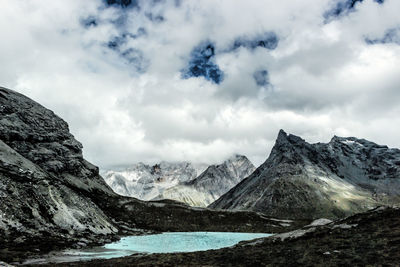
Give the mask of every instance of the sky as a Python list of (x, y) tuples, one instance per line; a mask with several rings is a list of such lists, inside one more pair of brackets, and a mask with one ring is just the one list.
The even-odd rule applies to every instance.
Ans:
[(400, 147), (400, 15), (400, 1), (396, 0), (237, 0), (86, 0), (0, 0), (0, 85), (23, 93), (53, 111), (67, 121), (74, 136), (84, 145), (84, 157), (102, 168), (139, 162), (154, 163), (161, 161), (189, 161), (197, 163), (218, 163), (233, 154), (244, 154), (258, 166), (268, 157), (280, 129), (299, 136), (310, 142), (328, 142), (334, 136), (355, 136), (393, 147)]

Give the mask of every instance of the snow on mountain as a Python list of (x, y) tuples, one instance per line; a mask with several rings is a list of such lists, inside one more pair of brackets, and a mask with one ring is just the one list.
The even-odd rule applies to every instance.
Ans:
[(183, 202), (193, 206), (205, 207), (217, 199), (237, 184), (246, 177), (252, 173), (255, 169), (254, 165), (244, 156), (240, 155), (235, 155), (222, 163), (222, 164), (209, 166), (200, 176), (195, 179), (177, 185), (166, 190), (155, 199), (171, 199)]
[(126, 168), (122, 169), (102, 171), (102, 175), (109, 186), (117, 193), (121, 195), (133, 197), (144, 200), (150, 200), (156, 197), (164, 191), (164, 190), (179, 184), (193, 179), (197, 177), (197, 173), (203, 169), (205, 165), (194, 165), (188, 162), (179, 162), (173, 163), (164, 161), (160, 163), (152, 166), (142, 163), (138, 163)]
[(390, 148), (362, 139), (351, 137), (346, 138), (334, 136), (329, 143), (309, 144), (299, 137), (287, 134), (281, 130), (269, 157), (255, 172), (209, 206), (218, 209), (251, 210), (265, 213), (271, 216), (294, 218), (336, 218), (367, 210), (378, 205), (388, 205), (400, 202), (400, 150)]

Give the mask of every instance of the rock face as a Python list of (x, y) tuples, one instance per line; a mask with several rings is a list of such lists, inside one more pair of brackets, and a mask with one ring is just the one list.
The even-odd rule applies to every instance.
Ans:
[(106, 192), (111, 192), (98, 174), (98, 168), (85, 161), (82, 156), (82, 146), (69, 132), (67, 123), (50, 111), (20, 94), (0, 87), (0, 222), (0, 229), (7, 231), (12, 230), (23, 233), (36, 234), (50, 233), (56, 236), (62, 232), (54, 232), (54, 228), (62, 229), (65, 236), (73, 235), (77, 232), (89, 232), (93, 234), (109, 234), (116, 233), (117, 229), (110, 220), (95, 203), (74, 190), (72, 187), (78, 187), (82, 190), (88, 192), (96, 188), (100, 189)]
[(144, 200), (150, 200), (161, 194), (164, 190), (184, 182), (194, 179), (197, 175), (197, 170), (195, 166), (188, 162), (178, 162), (176, 163), (162, 162), (153, 166), (139, 163), (127, 168), (119, 170), (112, 170), (104, 171), (103, 176), (107, 184), (117, 193), (121, 195), (133, 197)]
[(269, 157), (255, 172), (209, 206), (210, 208), (240, 210), (252, 210), (283, 218), (338, 218), (366, 210), (376, 206), (396, 203), (400, 203), (400, 150), (388, 148), (363, 139), (335, 137), (328, 143), (309, 144), (299, 137), (287, 134), (281, 130)]
[[(0, 87), (0, 259), (7, 261), (17, 261), (30, 255), (74, 245), (82, 246), (110, 241), (121, 235), (159, 231), (235, 231), (258, 232), (279, 232), (285, 229), (276, 221), (252, 212), (218, 212), (207, 209), (191, 208), (186, 205), (170, 201), (158, 201), (146, 202), (133, 198), (120, 196), (113, 192), (99, 174), (98, 168), (86, 161), (82, 156), (82, 145), (69, 133), (68, 124), (52, 112), (28, 98), (14, 91)], [(289, 228), (294, 227), (294, 222)]]
[(164, 191), (157, 199), (171, 199), (183, 202), (193, 206), (206, 207), (232, 188), (255, 170), (254, 165), (245, 156), (239, 155), (235, 155), (219, 165), (211, 165), (197, 178), (180, 184)]

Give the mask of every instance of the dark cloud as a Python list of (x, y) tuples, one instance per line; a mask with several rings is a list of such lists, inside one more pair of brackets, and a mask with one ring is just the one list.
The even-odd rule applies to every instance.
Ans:
[(166, 20), (165, 19), (162, 15), (157, 15), (150, 12), (146, 12), (148, 13), (145, 13), (145, 16), (151, 21), (155, 23), (160, 23)]
[(139, 38), (145, 36), (147, 32), (146, 31), (144, 28), (140, 27), (136, 32), (136, 33), (125, 32), (120, 34), (116, 36), (113, 36), (110, 41), (107, 42), (107, 47), (113, 50), (119, 50), (122, 48), (120, 47), (126, 46), (129, 42), (130, 40)]
[(250, 49), (254, 49), (258, 47), (265, 48), (271, 50), (273, 50), (277, 48), (279, 40), (278, 36), (273, 32), (266, 32), (266, 33), (252, 37), (245, 36), (236, 38), (232, 45), (232, 47), (228, 50), (235, 50), (241, 47), (249, 48)]
[(258, 70), (254, 72), (253, 77), (255, 81), (258, 86), (262, 86), (264, 87), (268, 85), (269, 85), (269, 81), (268, 72), (267, 70)]
[[(335, 2), (334, 6), (325, 12), (324, 15), (325, 20), (329, 21), (330, 20), (341, 16), (346, 15), (351, 12), (354, 12), (356, 7), (358, 3), (361, 3), (365, 0), (340, 0), (336, 2)], [(375, 0), (373, 1), (379, 4), (383, 4), (385, 0)]]
[(397, 28), (393, 29), (386, 30), (382, 37), (374, 38), (365, 38), (366, 43), (370, 45), (379, 44), (393, 43), (398, 44), (400, 45), (400, 28)]
[(98, 19), (94, 16), (88, 16), (90, 17), (82, 18), (80, 21), (82, 25), (86, 28), (94, 27), (98, 26)]
[[(191, 77), (203, 77), (208, 80), (212, 81), (217, 84), (221, 83), (224, 77), (224, 73), (215, 62), (215, 58), (217, 54), (222, 55), (236, 51), (238, 48), (243, 47), (247, 49), (253, 50), (257, 48), (264, 48), (269, 50), (273, 50), (277, 48), (279, 40), (278, 36), (273, 32), (266, 32), (263, 34), (257, 35), (252, 37), (244, 36), (236, 38), (230, 48), (217, 49), (214, 43), (209, 41), (203, 41), (192, 50), (188, 64), (186, 68), (182, 70), (182, 76), (185, 80)], [(264, 73), (265, 71), (254, 73), (260, 81), (267, 78), (267, 73)]]
[(219, 68), (219, 67), (215, 62), (215, 46), (212, 42), (204, 41), (193, 49), (190, 55), (188, 64), (186, 68), (181, 71), (183, 79), (187, 79), (193, 77), (203, 77), (207, 80), (211, 81), (218, 84), (222, 81), (224, 76), (223, 72)]
[(139, 73), (144, 73), (146, 70), (149, 64), (148, 60), (145, 57), (142, 51), (137, 49), (132, 48), (128, 48), (128, 49), (121, 51), (120, 54), (121, 58), (130, 66), (128, 67), (133, 67), (136, 72)]
[(135, 0), (105, 0), (105, 3), (110, 6), (115, 6), (123, 8), (139, 8), (139, 1)]
[(125, 33), (119, 36), (114, 36), (106, 45), (106, 47), (119, 56), (121, 60), (136, 72), (139, 73), (144, 73), (149, 65), (149, 60), (145, 57), (143, 52), (139, 49), (127, 45), (130, 39), (134, 39), (138, 36), (134, 34)]

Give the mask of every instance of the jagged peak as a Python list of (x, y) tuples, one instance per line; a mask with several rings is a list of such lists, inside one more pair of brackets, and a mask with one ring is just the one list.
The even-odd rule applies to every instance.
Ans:
[(292, 134), (288, 134), (283, 130), (281, 129), (278, 134), (277, 140), (276, 141), (276, 145), (285, 144), (289, 143), (292, 144), (306, 143), (305, 140), (298, 136)]
[(282, 141), (286, 141), (288, 137), (288, 134), (282, 129), (280, 129), (278, 135), (276, 142)]

